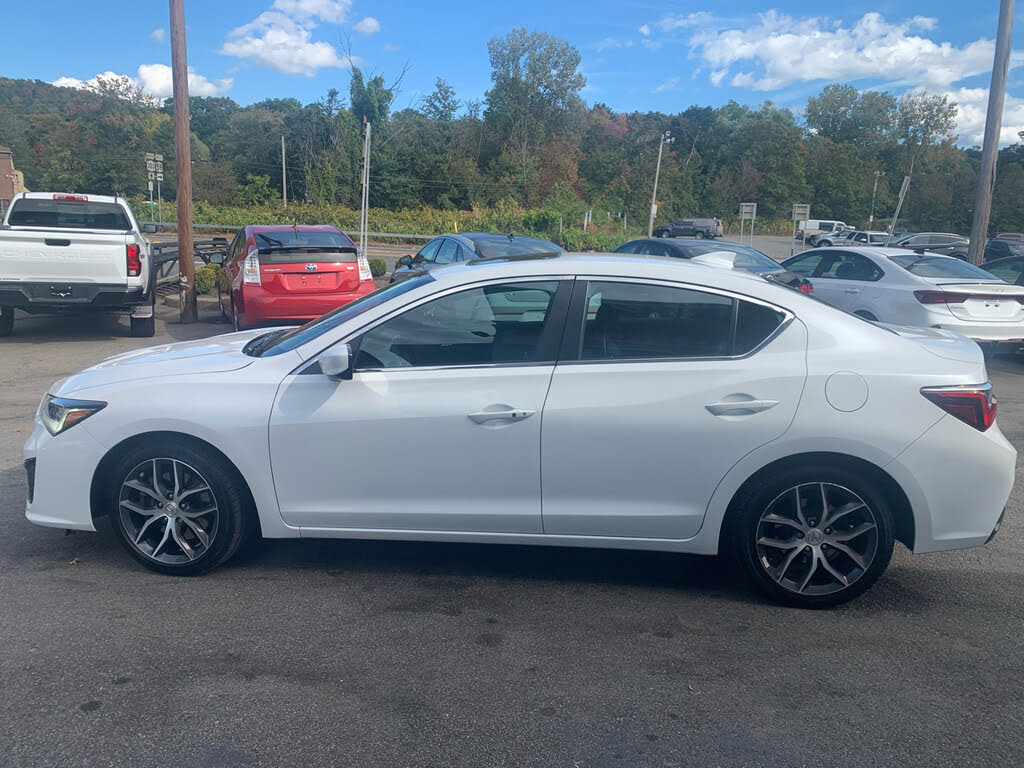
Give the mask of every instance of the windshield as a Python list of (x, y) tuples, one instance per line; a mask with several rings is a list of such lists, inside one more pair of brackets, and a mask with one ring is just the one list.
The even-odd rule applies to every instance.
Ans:
[(401, 282), (390, 285), (363, 296), (275, 339), (273, 343), (262, 349), (259, 357), (271, 357), (293, 350), (319, 337), (369, 310), (381, 305), (394, 298), (429, 283), (434, 279), (427, 273), (421, 273)]
[(718, 252), (725, 252), (734, 254), (733, 267), (761, 274), (763, 273), (784, 271), (784, 268), (769, 257), (756, 250), (741, 245), (724, 242), (718, 242), (713, 244), (688, 244), (683, 247), (689, 258), (700, 255)]
[(869, 233), (869, 243), (884, 243), (888, 236), (884, 233)]
[(256, 232), (253, 236), (259, 252), (259, 261), (264, 264), (280, 264), (307, 261), (311, 253), (328, 253), (332, 255), (331, 261), (346, 262), (357, 262), (357, 249), (350, 239), (340, 231), (317, 231), (285, 230), (287, 231)]
[(563, 250), (553, 243), (539, 239), (526, 237), (490, 236), (468, 236), (473, 243), (476, 255), (481, 258), (497, 258), (529, 254), (542, 254), (559, 253)]
[(53, 200), (30, 198), (23, 198), (14, 203), (8, 219), (8, 225), (47, 228), (64, 228), (121, 231), (130, 231), (132, 226), (124, 209), (117, 203)]
[(923, 257), (915, 255), (901, 255), (889, 257), (893, 261), (917, 276), (927, 278), (962, 278), (992, 280), (999, 280), (996, 276), (980, 268), (962, 260), (948, 257)]

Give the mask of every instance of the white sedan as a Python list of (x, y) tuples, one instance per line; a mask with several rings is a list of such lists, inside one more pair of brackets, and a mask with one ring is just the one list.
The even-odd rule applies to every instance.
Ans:
[(359, 299), (301, 328), (242, 332), (122, 354), (54, 384), (42, 402), (24, 456), (29, 476), (27, 518), (40, 525), (94, 531), (98, 517), (109, 516), (124, 546), (141, 564), (168, 574), (196, 574), (228, 561), (248, 536), (398, 539), (603, 547), (737, 555), (758, 585), (776, 600), (800, 606), (836, 605), (865, 591), (885, 570), (897, 539), (916, 553), (981, 546), (996, 532), (1014, 480), (1015, 452), (995, 423), (996, 406), (979, 348), (965, 338), (940, 331), (893, 332), (751, 275), (659, 258), (590, 255), (472, 262), (432, 270)]
[(818, 248), (798, 254), (782, 262), (788, 270), (811, 280), (816, 298), (865, 318), (891, 324), (943, 329), (961, 333), (990, 349), (999, 344), (1019, 346), (1024, 340), (1024, 287), (1010, 285), (983, 269), (956, 258), (895, 248), (837, 248)]

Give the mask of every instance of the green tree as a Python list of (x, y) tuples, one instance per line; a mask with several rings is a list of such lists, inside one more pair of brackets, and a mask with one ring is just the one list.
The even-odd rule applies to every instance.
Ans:
[(449, 121), (453, 120), (460, 104), (454, 90), (447, 81), (440, 77), (436, 77), (434, 91), (425, 99), (422, 111), (427, 118), (440, 121)]

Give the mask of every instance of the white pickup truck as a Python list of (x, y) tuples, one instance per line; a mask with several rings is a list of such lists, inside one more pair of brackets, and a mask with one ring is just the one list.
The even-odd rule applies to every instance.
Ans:
[(13, 196), (0, 229), (0, 337), (12, 334), (16, 308), (31, 313), (50, 313), (80, 311), (98, 311), (130, 314), (131, 336), (148, 337), (154, 334), (155, 282), (151, 246), (143, 234), (157, 231), (154, 225), (139, 226), (126, 201), (119, 197), (76, 194), (29, 192)]

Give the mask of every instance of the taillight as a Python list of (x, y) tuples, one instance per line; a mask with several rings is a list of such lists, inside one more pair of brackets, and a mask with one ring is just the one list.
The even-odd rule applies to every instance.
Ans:
[(972, 297), (968, 294), (960, 294), (943, 291), (937, 291), (924, 290), (920, 291), (914, 291), (914, 295), (921, 304), (962, 304), (966, 299)]
[(808, 283), (798, 286), (798, 290), (807, 294), (811, 294), (815, 291), (812, 283)]
[(243, 282), (249, 284), (261, 285), (261, 279), (258, 250), (253, 250), (248, 252), (243, 265)]
[(991, 384), (987, 383), (979, 386), (927, 387), (921, 389), (921, 394), (951, 415), (980, 431), (984, 431), (991, 427), (996, 418), (997, 404)]
[(65, 194), (53, 194), (52, 199), (59, 201), (66, 201), (87, 202), (89, 197), (85, 195)]
[(135, 244), (128, 244), (126, 247), (126, 255), (127, 275), (133, 277), (141, 275), (142, 269), (140, 251), (140, 247)]

